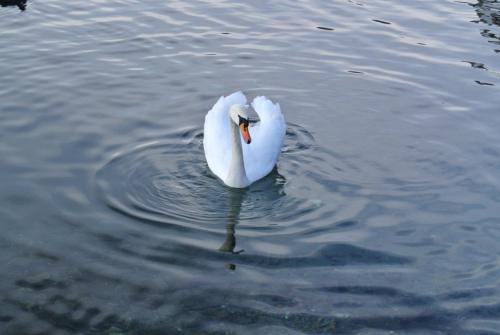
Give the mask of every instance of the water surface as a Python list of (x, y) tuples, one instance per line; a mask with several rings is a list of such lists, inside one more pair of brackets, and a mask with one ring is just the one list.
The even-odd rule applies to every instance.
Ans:
[[(0, 334), (386, 334), (498, 334), (500, 325), (500, 243), (500, 107), (500, 5), (495, 1), (282, 1), (96, 1), (78, 2), (1, 0), (0, 15), (0, 260), (3, 268), (0, 283)], [(220, 96), (242, 89), (250, 98), (263, 94), (280, 103), (287, 120), (287, 134), (279, 165), (269, 176), (245, 190), (228, 189), (208, 171), (202, 148), (204, 115)]]

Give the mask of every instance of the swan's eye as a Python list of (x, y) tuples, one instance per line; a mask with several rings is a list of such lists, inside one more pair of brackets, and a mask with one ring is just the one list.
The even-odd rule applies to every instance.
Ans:
[(240, 116), (241, 115), (238, 115), (239, 121), (239, 125), (243, 125), (242, 124), (246, 127), (248, 127), (249, 123), (249, 120)]

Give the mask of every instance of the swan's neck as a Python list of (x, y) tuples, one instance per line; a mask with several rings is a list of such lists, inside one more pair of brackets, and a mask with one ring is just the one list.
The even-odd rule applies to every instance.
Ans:
[(232, 187), (241, 188), (248, 186), (249, 184), (245, 169), (244, 164), (243, 154), (238, 126), (230, 119), (229, 121), (230, 125), (231, 141), (232, 151), (230, 167), (229, 172), (227, 179), (226, 184)]

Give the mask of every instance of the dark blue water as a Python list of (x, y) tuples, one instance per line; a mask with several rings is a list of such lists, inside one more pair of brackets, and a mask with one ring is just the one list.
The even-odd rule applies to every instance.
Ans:
[[(91, 1), (85, 2), (0, 0), (0, 334), (500, 334), (500, 10), (498, 1), (281, 1)], [(279, 165), (268, 177), (244, 190), (228, 189), (208, 171), (202, 148), (204, 116), (218, 98), (241, 89), (250, 97), (265, 95), (280, 103), (289, 127)]]

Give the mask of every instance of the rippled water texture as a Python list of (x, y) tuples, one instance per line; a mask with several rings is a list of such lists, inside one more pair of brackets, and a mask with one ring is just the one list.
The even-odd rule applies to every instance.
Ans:
[[(0, 263), (0, 334), (387, 334), (500, 334), (500, 176), (500, 4), (496, 1), (290, 1), (93, 1), (84, 2), (0, 0)], [(204, 115), (220, 96), (242, 89), (250, 98), (263, 94), (280, 103), (287, 120), (285, 144), (277, 168), (267, 177), (244, 190), (227, 189), (207, 168), (202, 147)]]

